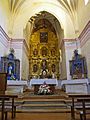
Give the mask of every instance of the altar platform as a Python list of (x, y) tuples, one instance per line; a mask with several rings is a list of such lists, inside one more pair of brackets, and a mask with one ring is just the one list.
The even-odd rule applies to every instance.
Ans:
[(90, 79), (76, 79), (72, 80), (62, 80), (61, 84), (62, 88), (64, 85), (66, 93), (79, 93), (83, 94), (81, 93), (86, 94), (90, 93)]

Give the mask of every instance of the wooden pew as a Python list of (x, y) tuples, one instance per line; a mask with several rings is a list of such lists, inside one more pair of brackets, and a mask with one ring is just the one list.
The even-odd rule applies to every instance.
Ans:
[[(15, 99), (16, 98), (19, 96), (15, 95), (6, 95), (2, 94), (1, 96), (0, 94), (0, 97), (5, 99), (6, 98), (12, 99), (11, 100), (11, 105), (7, 104), (10, 106), (11, 106), (12, 118), (15, 118), (16, 112)], [(8, 108), (9, 108), (9, 107), (8, 106)]]
[[(74, 120), (75, 120), (75, 99), (84, 98), (90, 98), (90, 94), (68, 94), (68, 97), (72, 99), (72, 103), (71, 112), (71, 119)], [(86, 120), (85, 117), (84, 120)]]
[(7, 73), (0, 73), (0, 98), (3, 98), (3, 102), (2, 100), (3, 103), (6, 98), (7, 98), (11, 99), (11, 103), (10, 107), (11, 105), (12, 118), (15, 118), (16, 108), (15, 104), (14, 103), (15, 98), (19, 97), (16, 95), (11, 95), (5, 94), (5, 92), (7, 85)]
[(10, 99), (7, 97), (0, 97), (1, 105), (1, 110), (0, 108), (1, 114), (1, 120), (4, 120), (4, 113), (5, 115), (5, 120), (7, 120), (7, 111), (5, 109), (5, 101)]
[[(90, 98), (81, 98), (77, 99), (77, 101), (82, 103), (82, 109), (78, 108), (75, 108), (80, 111), (80, 120), (86, 120), (86, 114), (90, 114)], [(87, 104), (85, 103), (89, 103), (89, 105)]]
[(11, 102), (12, 109), (11, 107), (12, 111), (11, 109), (12, 113), (12, 118), (15, 118), (16, 111), (15, 108), (15, 98), (19, 98), (18, 97), (17, 95), (6, 95), (2, 94), (1, 96), (0, 94), (0, 97), (6, 98), (10, 98), (12, 103)]

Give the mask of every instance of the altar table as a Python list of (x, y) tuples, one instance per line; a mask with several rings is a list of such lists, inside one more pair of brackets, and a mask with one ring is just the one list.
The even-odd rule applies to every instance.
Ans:
[(31, 79), (30, 84), (30, 86), (34, 86), (34, 94), (37, 94), (39, 89), (39, 86), (43, 84), (44, 82), (49, 85), (53, 95), (55, 91), (55, 86), (58, 85), (57, 79)]
[(7, 92), (10, 93), (14, 93), (12, 94), (16, 93), (14, 94), (23, 93), (24, 89), (27, 85), (27, 81), (19, 80), (7, 80)]
[(88, 79), (76, 79), (72, 80), (62, 80), (61, 84), (62, 88), (64, 84), (66, 92), (67, 93), (81, 93), (86, 94), (90, 93), (90, 80)]

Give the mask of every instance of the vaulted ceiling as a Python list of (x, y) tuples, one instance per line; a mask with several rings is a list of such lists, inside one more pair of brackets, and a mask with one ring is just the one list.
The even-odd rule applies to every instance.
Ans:
[[(69, 13), (71, 15), (73, 15), (77, 9), (78, 7), (78, 0), (52, 0), (54, 3), (57, 1), (58, 1), (58, 2), (62, 8), (63, 9)], [(33, 3), (35, 0), (8, 0), (9, 7), (10, 11), (12, 11), (14, 13), (18, 12), (22, 5), (27, 2), (27, 3), (30, 2), (28, 3)], [(47, 0), (42, 0), (45, 1), (47, 2)], [(39, 1), (41, 0), (36, 0), (38, 1)], [(55, 2), (54, 2), (54, 1), (55, 1)]]
[[(38, 26), (38, 22), (36, 21), (40, 21), (41, 17), (40, 16), (40, 12), (46, 11), (44, 12), (46, 12), (44, 18), (41, 18), (47, 21), (49, 22), (46, 22), (47, 24), (50, 23), (52, 24), (54, 28), (53, 30), (56, 29), (58, 33), (59, 29), (57, 29), (57, 26), (62, 27), (60, 28), (64, 29), (65, 19), (64, 20), (65, 16), (66, 15), (70, 17), (66, 18), (72, 22), (72, 25), (70, 25), (76, 27), (77, 18), (78, 2), (79, 0), (6, 0), (8, 1), (4, 0), (1, 0), (2, 4), (5, 8), (7, 8), (8, 13), (10, 14), (9, 19), (9, 28), (10, 30), (8, 31), (12, 31), (15, 32), (17, 28), (15, 27), (20, 26), (18, 27), (24, 29), (29, 20), (31, 23), (31, 20), (34, 21), (34, 29), (36, 25), (37, 26)], [(21, 32), (20, 29), (19, 31)], [(84, 0), (81, 0), (82, 1)], [(50, 27), (50, 24), (49, 25)], [(56, 24), (58, 25), (55, 25)], [(15, 33), (14, 34), (15, 36)]]
[[(55, 4), (61, 7), (64, 11), (68, 13), (72, 19), (74, 19), (76, 12), (78, 8), (78, 0), (49, 0), (49, 2), (47, 0), (43, 0), (43, 2), (47, 2), (48, 4), (50, 2)], [(42, 0), (6, 0), (8, 1), (9, 9), (12, 14), (18, 14), (20, 10), (22, 7), (23, 5), (23, 9), (24, 8), (26, 4), (33, 4), (35, 2), (42, 2)], [(57, 1), (58, 4), (56, 4)]]

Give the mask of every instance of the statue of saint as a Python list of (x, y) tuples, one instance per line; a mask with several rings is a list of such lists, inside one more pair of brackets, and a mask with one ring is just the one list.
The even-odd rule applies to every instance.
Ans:
[(78, 49), (74, 50), (74, 55), (71, 61), (69, 61), (70, 63), (70, 74), (72, 77), (72, 79), (77, 79), (86, 78), (87, 77), (87, 73), (86, 64), (85, 57), (82, 57), (82, 55), (78, 54), (78, 50), (76, 50)]
[(45, 70), (47, 69), (47, 62), (48, 61), (44, 60), (42, 62), (42, 69)]
[(76, 50), (78, 49), (74, 50), (74, 55), (73, 60), (78, 60), (82, 58), (82, 57), (79, 53), (78, 55), (78, 50)]
[(10, 76), (12, 73), (12, 68), (13, 70), (11, 63), (8, 68), (8, 72)]

